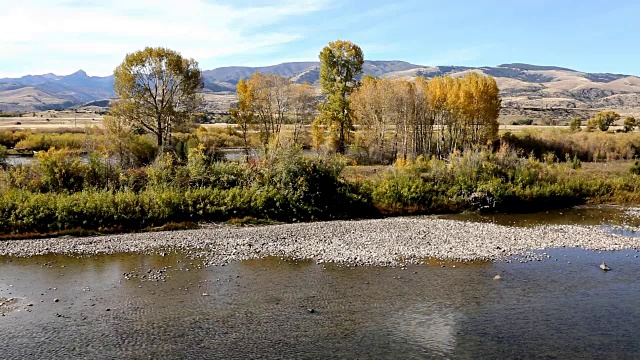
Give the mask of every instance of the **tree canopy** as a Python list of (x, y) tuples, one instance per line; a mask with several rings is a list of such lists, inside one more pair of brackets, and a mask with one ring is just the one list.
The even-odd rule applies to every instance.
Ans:
[(159, 147), (167, 144), (175, 127), (185, 123), (190, 120), (202, 102), (200, 91), (203, 87), (200, 70), (196, 61), (192, 59), (185, 59), (179, 53), (169, 49), (148, 47), (143, 50), (127, 55), (122, 63), (114, 71), (115, 82), (114, 89), (118, 99), (112, 110), (112, 115), (125, 121), (133, 128), (154, 134)]
[(629, 132), (634, 131), (635, 127), (638, 126), (638, 122), (636, 118), (632, 116), (629, 116), (625, 118), (624, 123), (624, 132)]
[(360, 47), (352, 42), (339, 40), (330, 43), (320, 52), (320, 82), (323, 92), (326, 96), (326, 101), (320, 105), (320, 115), (317, 120), (330, 129), (334, 149), (339, 153), (345, 152), (349, 134), (352, 128), (352, 114), (349, 96), (358, 85), (358, 76), (362, 74), (362, 68), (364, 61), (364, 56)]
[(589, 119), (588, 124), (588, 129), (591, 130), (597, 128), (602, 131), (607, 131), (611, 125), (612, 125), (621, 118), (620, 114), (616, 112), (611, 110), (603, 111), (596, 114), (593, 118)]

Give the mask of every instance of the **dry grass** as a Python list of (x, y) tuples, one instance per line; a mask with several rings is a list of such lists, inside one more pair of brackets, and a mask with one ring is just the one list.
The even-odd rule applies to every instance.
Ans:
[(640, 155), (640, 132), (621, 133), (596, 131), (592, 132), (572, 132), (566, 128), (551, 128), (530, 127), (526, 128), (520, 128), (510, 134), (504, 132), (501, 137), (507, 144), (524, 153), (533, 153), (540, 158), (551, 152), (560, 160), (564, 160), (566, 155), (576, 156), (581, 160), (587, 162), (607, 162), (619, 160), (630, 160)]
[[(95, 113), (83, 113), (85, 112), (76, 113), (72, 111), (44, 111), (46, 112), (28, 113), (21, 117), (4, 117), (0, 118), (0, 129), (16, 131), (32, 130), (37, 131), (43, 130), (51, 133), (53, 128), (55, 133), (65, 129), (73, 129), (97, 126), (102, 128), (103, 116)], [(72, 130), (71, 132), (77, 132)]]
[(586, 178), (593, 177), (604, 177), (602, 178), (611, 177), (624, 176), (629, 174), (629, 170), (635, 161), (629, 160), (620, 160), (618, 161), (613, 161), (602, 163), (582, 163), (582, 169), (577, 173)]
[(358, 165), (354, 165), (350, 166), (346, 166), (342, 172), (341, 175), (345, 180), (350, 182), (357, 183), (361, 182), (365, 180), (378, 180), (383, 178), (386, 173), (392, 171), (392, 167), (385, 165), (374, 165), (370, 166)]

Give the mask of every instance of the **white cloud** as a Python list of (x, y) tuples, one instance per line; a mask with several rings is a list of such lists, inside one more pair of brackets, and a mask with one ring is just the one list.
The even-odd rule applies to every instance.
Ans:
[(163, 46), (179, 51), (186, 56), (194, 58), (202, 63), (219, 56), (252, 55), (300, 39), (302, 34), (278, 29), (278, 25), (293, 16), (300, 16), (323, 10), (329, 6), (329, 0), (287, 0), (271, 1), (269, 5), (239, 7), (231, 1), (224, 3), (207, 0), (131, 0), (94, 1), (63, 0), (0, 0), (0, 22), (5, 30), (0, 32), (0, 48), (2, 53), (0, 60), (0, 74), (7, 67), (33, 72), (44, 67), (56, 72), (74, 71), (80, 66), (90, 73), (104, 75), (110, 73), (126, 54), (148, 46)]

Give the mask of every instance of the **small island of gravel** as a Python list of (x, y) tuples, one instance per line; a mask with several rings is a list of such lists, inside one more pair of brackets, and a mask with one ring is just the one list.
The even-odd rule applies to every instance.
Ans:
[(428, 258), (459, 261), (470, 261), (479, 260), (490, 261), (503, 260), (515, 255), (531, 255), (530, 250), (540, 250), (549, 248), (572, 247), (602, 251), (640, 248), (638, 239), (611, 234), (599, 227), (570, 225), (544, 226), (524, 228), (425, 217), (421, 218), (395, 218), (372, 220), (320, 222), (249, 227), (219, 226), (211, 225), (195, 230), (128, 234), (79, 238), (65, 238), (33, 240), (0, 241), (0, 255), (22, 257), (49, 254), (57, 254), (85, 256), (99, 254), (128, 253), (160, 253), (170, 251), (178, 251), (203, 260), (210, 266), (236, 261), (274, 256), (288, 257), (294, 259), (312, 259), (320, 263), (329, 262), (348, 265), (391, 266), (412, 263), (419, 263)]

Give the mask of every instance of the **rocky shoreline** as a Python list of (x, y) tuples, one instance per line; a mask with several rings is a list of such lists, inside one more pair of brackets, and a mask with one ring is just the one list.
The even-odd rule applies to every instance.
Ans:
[(119, 253), (160, 253), (179, 251), (203, 260), (209, 265), (220, 265), (235, 261), (273, 256), (279, 256), (297, 259), (313, 259), (320, 263), (329, 262), (347, 265), (393, 266), (411, 263), (419, 263), (429, 258), (459, 261), (470, 261), (479, 260), (490, 261), (503, 260), (513, 256), (523, 256), (529, 259), (535, 259), (537, 253), (530, 251), (551, 248), (571, 247), (604, 251), (627, 249), (640, 249), (640, 239), (611, 234), (598, 226), (580, 226), (568, 225), (525, 228), (424, 217), (420, 218), (396, 218), (354, 221), (341, 221), (246, 227), (208, 225), (196, 230), (127, 234), (81, 238), (67, 238), (0, 241), (0, 255), (22, 257), (50, 254), (58, 254), (82, 256)]
[(5, 314), (10, 312), (14, 310), (17, 302), (15, 298), (10, 298), (0, 297), (0, 316), (5, 316)]

